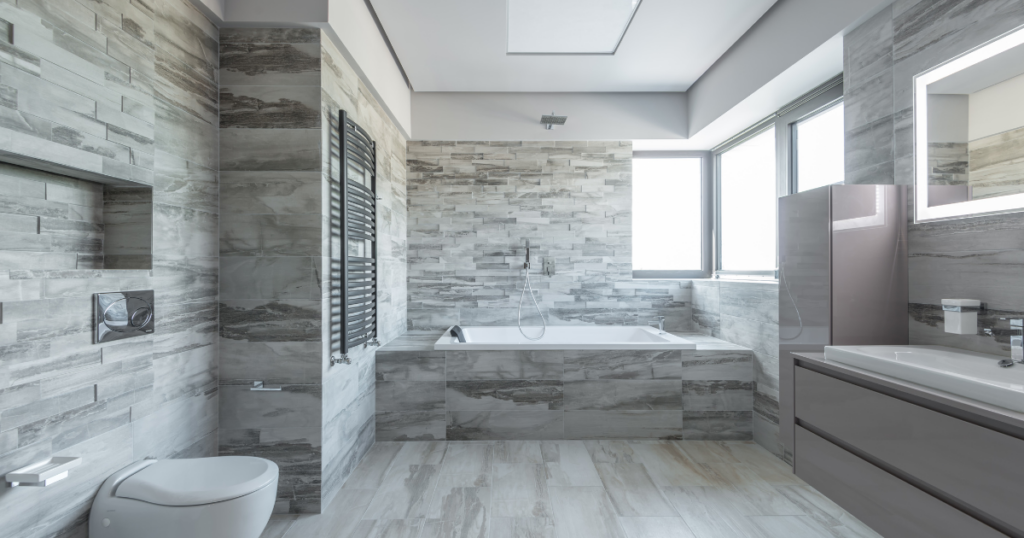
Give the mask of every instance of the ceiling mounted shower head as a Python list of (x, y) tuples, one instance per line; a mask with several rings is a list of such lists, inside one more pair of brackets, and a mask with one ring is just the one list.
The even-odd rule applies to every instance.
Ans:
[(542, 115), (540, 123), (545, 125), (545, 129), (552, 130), (556, 125), (560, 126), (564, 125), (567, 119), (567, 116), (556, 116), (553, 111), (550, 115)]

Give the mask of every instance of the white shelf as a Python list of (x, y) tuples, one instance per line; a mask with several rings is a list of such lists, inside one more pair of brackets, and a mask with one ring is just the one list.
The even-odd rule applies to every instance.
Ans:
[(80, 457), (53, 457), (48, 460), (36, 463), (22, 468), (7, 474), (6, 479), (10, 487), (29, 486), (44, 487), (64, 479), (68, 476), (70, 469), (78, 466), (82, 461)]

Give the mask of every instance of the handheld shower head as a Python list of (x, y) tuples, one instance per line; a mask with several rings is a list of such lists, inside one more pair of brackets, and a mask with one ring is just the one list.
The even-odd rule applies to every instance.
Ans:
[(530, 265), (530, 242), (528, 238), (526, 240), (525, 238), (526, 256), (525, 261), (524, 268), (529, 269)]

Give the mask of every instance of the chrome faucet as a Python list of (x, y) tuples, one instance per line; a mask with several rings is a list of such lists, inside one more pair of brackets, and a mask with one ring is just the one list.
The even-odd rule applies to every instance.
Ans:
[(999, 365), (1005, 368), (1010, 367), (1017, 363), (1024, 363), (1024, 319), (1009, 319), (1010, 329), (1010, 342), (1011, 354), (1010, 358), (999, 361)]
[(653, 326), (657, 322), (659, 329), (659, 334), (666, 334), (664, 328), (665, 321), (666, 317), (664, 316), (656, 316), (654, 320), (648, 322), (648, 324)]
[(1010, 336), (1011, 360), (1017, 363), (1024, 363), (1024, 320), (1020, 319), (1010, 319), (1011, 337)]

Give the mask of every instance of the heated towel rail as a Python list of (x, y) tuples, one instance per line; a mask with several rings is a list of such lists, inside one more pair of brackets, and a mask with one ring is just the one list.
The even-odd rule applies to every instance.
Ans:
[(375, 144), (367, 132), (349, 118), (345, 111), (339, 111), (337, 125), (332, 125), (331, 143), (330, 198), (330, 262), (331, 364), (350, 363), (349, 350), (364, 344), (377, 345), (376, 278), (377, 274), (376, 249), (377, 241), (376, 218), (376, 157)]

